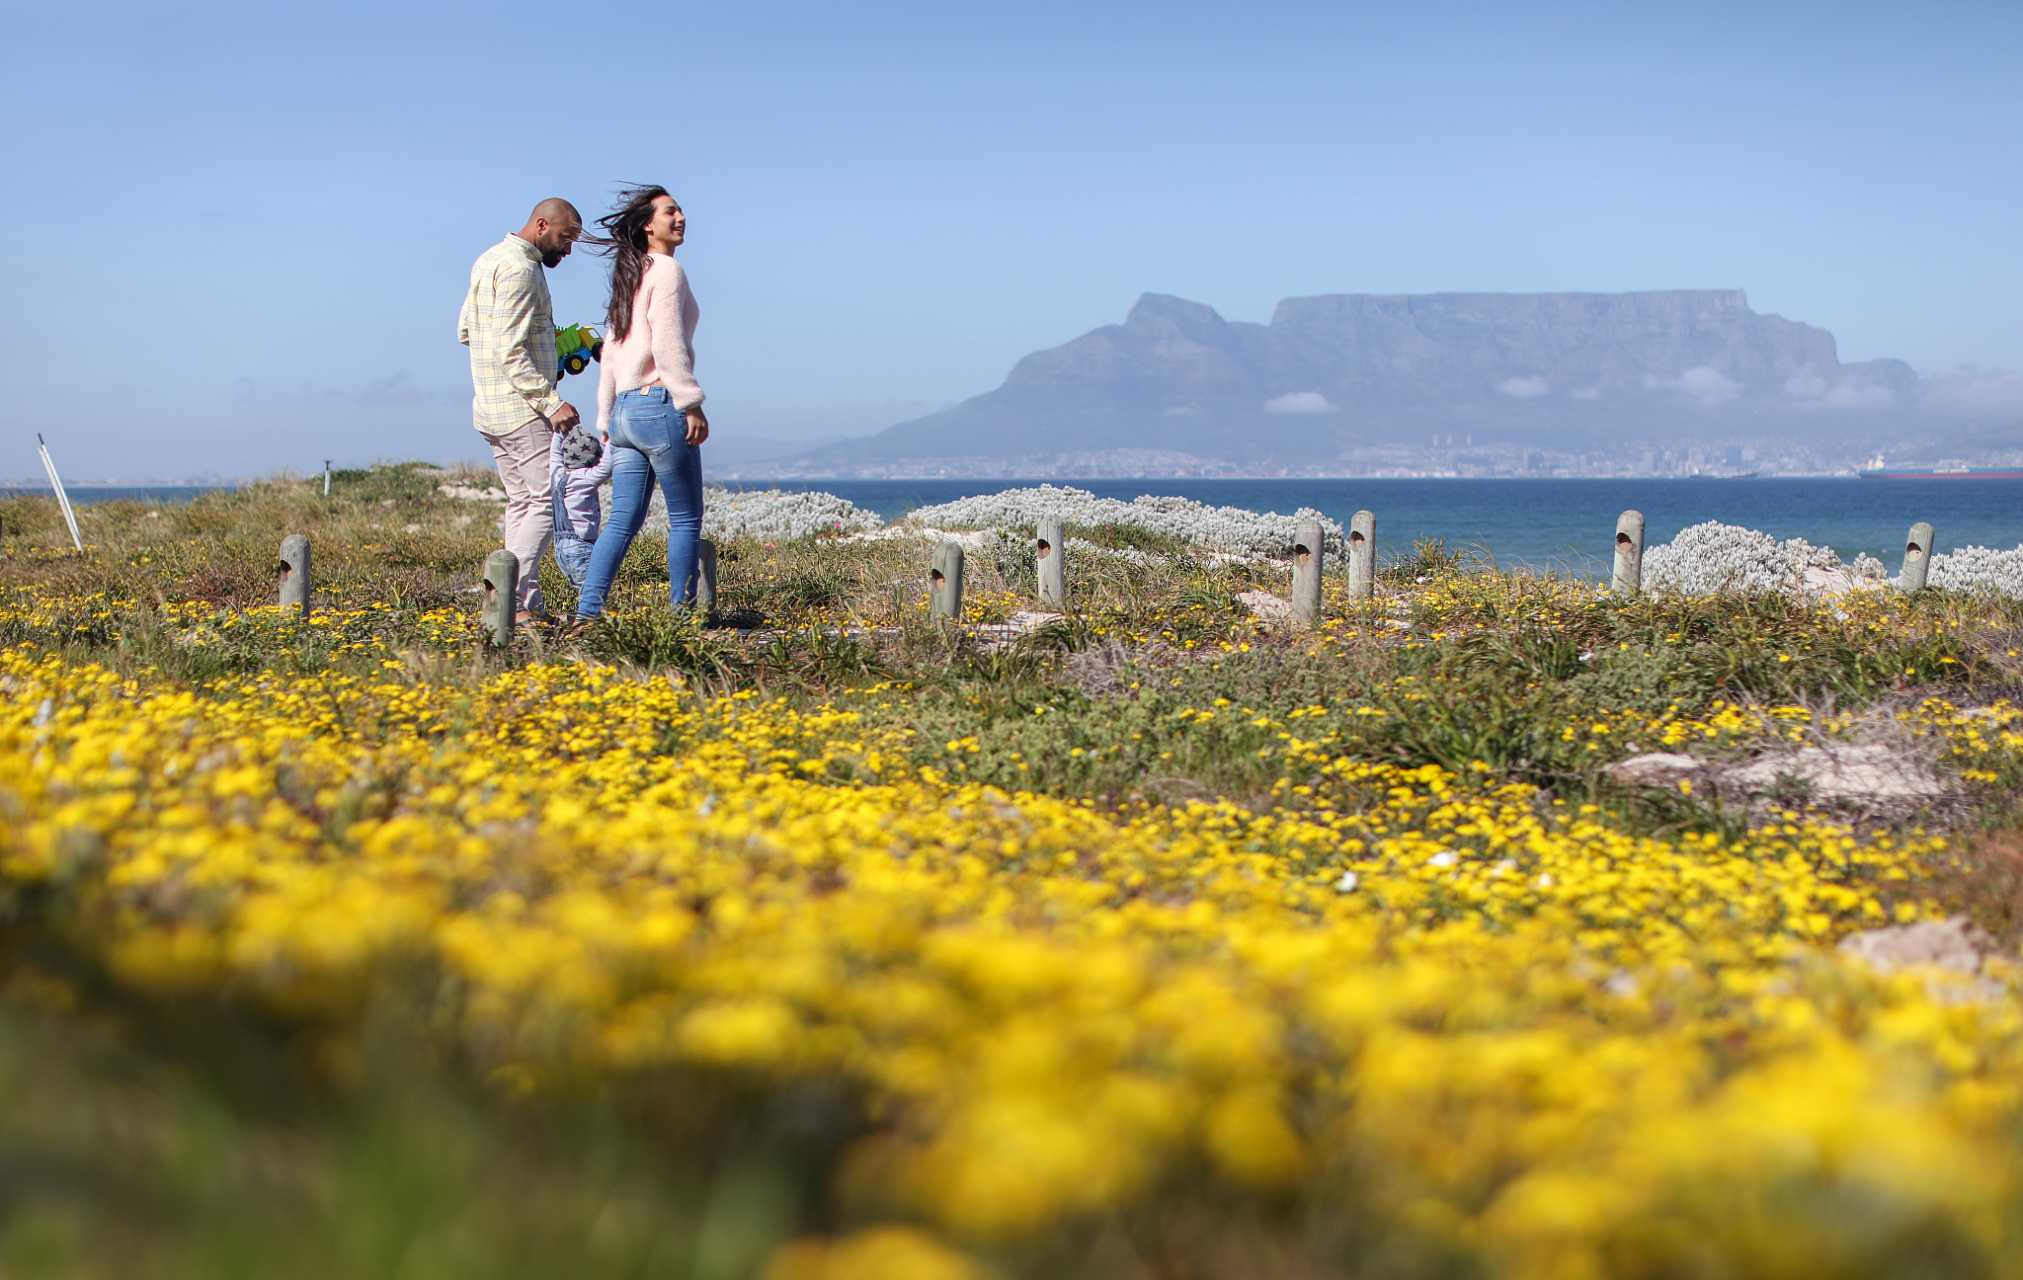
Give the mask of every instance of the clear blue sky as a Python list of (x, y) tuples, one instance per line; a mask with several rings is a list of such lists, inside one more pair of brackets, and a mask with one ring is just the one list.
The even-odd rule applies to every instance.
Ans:
[[(1832, 329), (1845, 360), (1897, 355), (1927, 372), (2023, 366), (2022, 4), (1947, 4), (858, 4), (111, 4), (3, 2), (0, 87), (9, 133), (0, 182), (8, 245), (7, 345), (25, 382), (0, 407), (0, 477), (34, 477), (37, 429), (74, 476), (236, 475), (391, 457), (479, 457), (455, 320), (471, 259), (553, 193), (598, 213), (619, 180), (664, 182), (690, 215), (686, 261), (703, 310), (697, 364), (718, 432), (799, 438), (873, 430), (994, 387), (1017, 357), (1115, 321), (1148, 289), (1209, 303), (1229, 318), (1265, 320), (1280, 297), (1326, 293), (1746, 287), (1753, 306)], [(550, 274), (562, 321), (602, 315), (604, 263), (581, 252)], [(594, 401), (594, 374), (565, 384), (579, 404)]]

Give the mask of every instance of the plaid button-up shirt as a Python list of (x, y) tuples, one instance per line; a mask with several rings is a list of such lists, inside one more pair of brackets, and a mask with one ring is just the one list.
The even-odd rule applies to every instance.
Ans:
[(516, 235), (510, 235), (476, 259), (459, 322), (459, 340), (469, 347), (474, 388), (473, 415), (477, 430), (494, 435), (503, 435), (537, 418), (551, 418), (564, 404), (554, 388), (558, 361), (551, 301), (540, 250)]

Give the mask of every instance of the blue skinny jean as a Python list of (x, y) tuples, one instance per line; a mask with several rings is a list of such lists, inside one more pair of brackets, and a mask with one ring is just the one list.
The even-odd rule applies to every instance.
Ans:
[(661, 386), (619, 393), (611, 415), (608, 443), (613, 451), (611, 510), (595, 544), (577, 606), (578, 618), (598, 617), (620, 566), (647, 512), (653, 487), (657, 482), (665, 498), (669, 521), (667, 554), (671, 603), (678, 608), (695, 600), (699, 538), (703, 512), (701, 456), (699, 447), (687, 444), (685, 413), (672, 405), (670, 393)]

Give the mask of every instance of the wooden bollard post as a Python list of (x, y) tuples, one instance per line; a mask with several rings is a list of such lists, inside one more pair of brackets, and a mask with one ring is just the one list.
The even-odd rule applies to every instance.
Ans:
[(285, 537), (280, 545), (278, 604), (283, 608), (296, 608), (304, 619), (308, 618), (311, 609), (310, 600), (312, 587), (310, 543), (305, 536), (297, 534)]
[(509, 647), (513, 638), (517, 613), (518, 559), (511, 551), (502, 549), (491, 553), (485, 562), (481, 616), (481, 626), (492, 645), (501, 648)]
[(1322, 578), (1324, 549), (1322, 529), (1317, 521), (1307, 520), (1299, 524), (1293, 549), (1293, 576), (1291, 598), (1293, 616), (1300, 625), (1310, 628), (1319, 625), (1322, 609)]
[(962, 614), (964, 551), (960, 544), (949, 541), (941, 544), (934, 552), (930, 572), (930, 617), (960, 621)]
[(1641, 588), (1641, 561), (1645, 545), (1646, 521), (1642, 512), (1635, 510), (1627, 510), (1620, 514), (1616, 528), (1614, 562), (1611, 589), (1614, 593), (1629, 595), (1637, 594)]
[(714, 541), (706, 538), (698, 541), (696, 609), (707, 615), (715, 611), (717, 600), (718, 553)]
[(1900, 588), (1907, 592), (1922, 589), (1927, 583), (1935, 529), (1929, 522), (1917, 522), (1909, 530), (1900, 579)]
[(1353, 516), (1348, 537), (1349, 581), (1349, 595), (1354, 601), (1373, 597), (1376, 572), (1375, 515), (1370, 510), (1360, 510)]
[(1038, 522), (1036, 546), (1038, 594), (1039, 601), (1059, 606), (1065, 604), (1066, 594), (1064, 521), (1049, 516)]

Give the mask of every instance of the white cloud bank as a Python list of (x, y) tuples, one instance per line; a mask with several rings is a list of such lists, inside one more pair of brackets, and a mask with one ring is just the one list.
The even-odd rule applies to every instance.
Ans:
[(1331, 412), (1335, 407), (1327, 401), (1323, 394), (1316, 391), (1290, 393), (1269, 399), (1263, 403), (1264, 410), (1269, 413), (1306, 414)]
[(1824, 407), (1838, 409), (1860, 409), (1877, 410), (1891, 408), (1895, 402), (1895, 392), (1890, 388), (1865, 385), (1843, 384), (1830, 389), (1820, 401)]
[(1850, 383), (1831, 385), (1809, 365), (1785, 380), (1784, 389), (1786, 395), (1799, 402), (1800, 407), (1861, 410), (1887, 409), (1895, 404), (1895, 393), (1890, 388)]
[(1787, 395), (1795, 399), (1806, 400), (1816, 400), (1824, 397), (1828, 389), (1826, 381), (1808, 364), (1805, 368), (1785, 381), (1784, 388)]
[(1927, 403), (1948, 415), (1979, 421), (2008, 422), (2023, 418), (2023, 373), (2003, 369), (1987, 370), (1966, 369), (1956, 374), (1927, 378), (1929, 389)]
[(1496, 389), (1503, 394), (1518, 399), (1532, 398), (1545, 395), (1550, 391), (1550, 384), (1546, 378), (1534, 375), (1507, 379), (1497, 384)]
[(1678, 391), (1693, 398), (1705, 407), (1713, 407), (1735, 398), (1740, 394), (1741, 386), (1710, 366), (1702, 365), (1687, 369), (1675, 379), (1665, 380), (1647, 377), (1646, 384), (1651, 387)]

